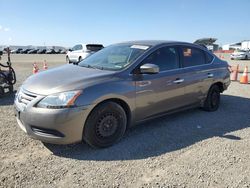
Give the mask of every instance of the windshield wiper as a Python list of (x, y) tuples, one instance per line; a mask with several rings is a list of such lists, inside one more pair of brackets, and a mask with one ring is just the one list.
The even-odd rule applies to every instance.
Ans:
[(81, 64), (80, 66), (88, 68), (97, 69), (97, 67), (87, 64)]
[(98, 69), (97, 67), (93, 66), (88, 64), (87, 67), (87, 68)]
[(95, 65), (97, 66), (93, 66), (89, 64), (81, 64), (80, 66), (88, 68), (96, 69), (103, 70), (111, 70), (113, 69), (109, 69), (105, 67), (101, 66), (99, 66)]
[(102, 66), (95, 66), (96, 69), (104, 70), (104, 67)]

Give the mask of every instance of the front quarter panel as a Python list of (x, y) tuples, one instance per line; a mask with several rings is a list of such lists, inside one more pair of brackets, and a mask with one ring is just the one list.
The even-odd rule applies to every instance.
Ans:
[(78, 106), (82, 106), (93, 105), (93, 107), (97, 106), (97, 105), (106, 100), (115, 99), (119, 99), (123, 101), (127, 104), (130, 109), (132, 116), (134, 109), (135, 111), (135, 85), (133, 79), (132, 81), (132, 77), (128, 77), (127, 79), (122, 79), (124, 78), (120, 77), (115, 76), (103, 82), (101, 80), (99, 83), (95, 83), (85, 88), (82, 93), (78, 98), (76, 102), (77, 107)]

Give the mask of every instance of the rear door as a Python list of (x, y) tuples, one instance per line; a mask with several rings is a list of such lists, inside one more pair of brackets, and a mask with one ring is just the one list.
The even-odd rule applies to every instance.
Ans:
[(181, 58), (181, 62), (183, 70), (183, 78), (185, 81), (185, 93), (186, 105), (195, 104), (199, 104), (206, 96), (207, 91), (213, 82), (214, 76), (214, 71), (211, 65), (212, 59), (213, 61), (213, 55), (211, 58), (211, 55), (204, 51), (198, 48), (191, 46), (181, 46), (180, 49)]
[(138, 74), (135, 76), (136, 90), (136, 119), (141, 120), (160, 113), (181, 107), (185, 102), (183, 99), (184, 92), (183, 81), (183, 73), (180, 68), (178, 48), (174, 46), (167, 46), (156, 50), (152, 54), (145, 58), (141, 65), (149, 63), (158, 65), (161, 71), (157, 74)]

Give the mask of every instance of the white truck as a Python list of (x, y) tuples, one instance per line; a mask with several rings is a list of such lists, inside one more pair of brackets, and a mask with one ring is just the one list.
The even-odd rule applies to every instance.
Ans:
[(250, 50), (250, 40), (248, 41), (243, 41), (241, 44), (241, 49), (248, 50), (246, 49)]

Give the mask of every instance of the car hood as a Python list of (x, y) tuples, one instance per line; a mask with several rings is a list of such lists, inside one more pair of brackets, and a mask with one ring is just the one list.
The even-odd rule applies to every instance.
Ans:
[(113, 71), (108, 71), (96, 69), (82, 67), (75, 65), (70, 64), (64, 65), (57, 68), (52, 69), (40, 72), (36, 74), (29, 77), (22, 85), (22, 89), (26, 90), (32, 93), (35, 93), (41, 95), (48, 95), (61, 92), (74, 90), (83, 89), (89, 85), (98, 82), (104, 81), (111, 78), (114, 73)]

